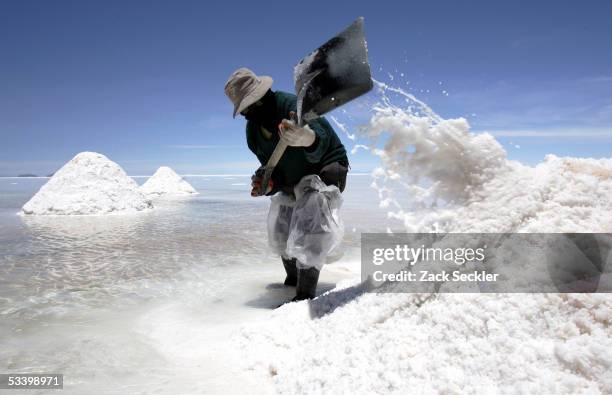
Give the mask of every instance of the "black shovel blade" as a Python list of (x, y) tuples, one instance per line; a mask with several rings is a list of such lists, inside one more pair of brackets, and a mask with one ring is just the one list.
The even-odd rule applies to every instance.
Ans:
[(294, 68), (294, 78), (297, 97), (297, 114), (299, 123), (304, 124), (358, 97), (371, 90), (373, 86), (370, 69), (367, 57), (367, 49), (363, 29), (364, 18), (360, 17), (342, 32), (327, 42), (300, 61)]

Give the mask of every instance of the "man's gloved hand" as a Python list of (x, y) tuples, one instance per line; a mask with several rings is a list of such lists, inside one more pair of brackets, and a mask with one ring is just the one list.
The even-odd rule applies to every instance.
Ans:
[[(295, 121), (291, 120), (283, 119), (279, 126), (279, 132), (280, 136), (289, 146), (298, 147), (309, 147), (316, 141), (316, 134), (307, 124), (302, 127), (298, 126)], [(293, 112), (289, 115), (293, 117)]]
[[(251, 192), (251, 196), (254, 197), (260, 196), (261, 185), (265, 170), (264, 166), (259, 167), (251, 178), (251, 185), (252, 189)], [(273, 187), (273, 181), (274, 180), (270, 179), (264, 195), (272, 191)]]

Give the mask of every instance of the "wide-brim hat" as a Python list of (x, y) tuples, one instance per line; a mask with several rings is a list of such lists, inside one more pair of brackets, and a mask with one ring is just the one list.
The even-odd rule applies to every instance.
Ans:
[(263, 97), (273, 84), (273, 79), (268, 76), (257, 76), (254, 72), (247, 68), (240, 68), (232, 73), (225, 85), (225, 93), (234, 105), (233, 117)]

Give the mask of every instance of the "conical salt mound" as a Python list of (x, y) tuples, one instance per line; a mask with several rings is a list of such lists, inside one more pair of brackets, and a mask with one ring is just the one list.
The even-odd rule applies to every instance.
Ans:
[(149, 197), (170, 196), (184, 196), (193, 195), (198, 193), (191, 185), (169, 167), (161, 166), (140, 188), (140, 190)]
[(45, 215), (87, 215), (132, 212), (136, 212), (152, 208), (150, 200), (140, 191), (137, 183), (125, 173), (123, 169), (117, 164), (101, 154), (92, 152), (82, 152), (77, 155), (60, 169), (54, 175), (22, 208), (22, 214)]

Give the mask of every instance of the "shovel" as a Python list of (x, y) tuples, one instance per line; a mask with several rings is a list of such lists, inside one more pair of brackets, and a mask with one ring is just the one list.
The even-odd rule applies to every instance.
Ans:
[[(372, 89), (373, 85), (367, 55), (367, 51), (363, 28), (364, 18), (360, 17), (356, 20), (342, 32), (302, 59), (294, 68), (294, 79), (297, 98), (297, 106), (296, 123), (301, 126), (366, 93)], [(259, 196), (265, 195), (268, 184), (275, 167), (287, 148), (287, 144), (281, 139), (275, 148), (264, 169)]]

